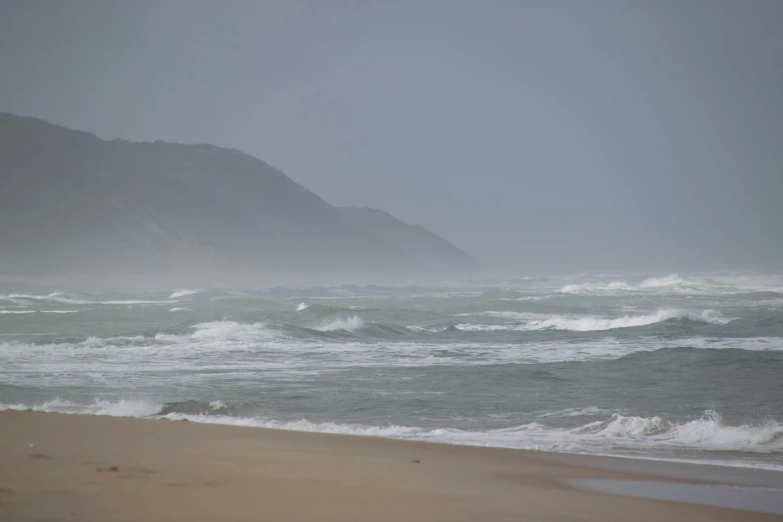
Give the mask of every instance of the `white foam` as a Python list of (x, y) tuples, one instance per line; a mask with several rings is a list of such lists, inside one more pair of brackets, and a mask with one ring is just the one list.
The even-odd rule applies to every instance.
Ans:
[(253, 342), (265, 339), (273, 338), (278, 336), (277, 332), (268, 329), (266, 324), (261, 322), (250, 324), (234, 322), (235, 321), (211, 321), (197, 324), (193, 327), (195, 331), (188, 338), (194, 341), (238, 341)]
[(608, 282), (600, 282), (590, 281), (582, 283), (565, 285), (560, 289), (560, 293), (573, 294), (598, 295), (646, 294), (720, 295), (748, 292), (763, 291), (783, 292), (783, 281), (779, 276), (705, 277), (683, 277), (677, 274), (670, 274), (664, 277), (650, 277), (635, 284), (627, 281), (620, 280)]
[(737, 426), (725, 425), (720, 415), (716, 411), (705, 411), (701, 418), (680, 423), (665, 421), (660, 417), (640, 417), (616, 415), (607, 423), (590, 423), (574, 432), (590, 437), (619, 439), (624, 444), (633, 439), (643, 439), (646, 445), (676, 447), (718, 451), (749, 451), (765, 453), (783, 451), (783, 425), (773, 420), (756, 425), (743, 425)]
[(187, 296), (193, 295), (198, 293), (198, 291), (196, 290), (179, 290), (181, 291), (176, 291), (172, 293), (169, 295), (169, 299), (175, 299)]
[(297, 307), (295, 311), (299, 312), (305, 310), (311, 306), (303, 302), (301, 302)]
[(14, 404), (10, 405), (0, 404), (0, 410), (6, 409), (19, 410), (30, 410), (44, 412), (52, 412), (70, 414), (100, 415), (120, 417), (146, 417), (158, 414), (162, 410), (162, 405), (141, 400), (126, 400), (110, 401), (97, 399), (88, 404), (79, 404), (59, 398), (29, 407), (22, 404)]
[[(499, 342), (450, 342), (446, 347), (442, 342), (400, 341), (354, 342), (292, 339), (261, 323), (245, 325), (203, 323), (193, 332), (147, 336), (92, 337), (81, 341), (38, 344), (20, 340), (0, 341), (0, 379), (9, 384), (28, 385), (26, 372), (40, 374), (51, 364), (56, 373), (44, 379), (47, 385), (77, 379), (87, 371), (110, 373), (120, 380), (135, 378), (133, 373), (128, 373), (128, 365), (161, 371), (175, 370), (189, 380), (209, 376), (201, 372), (209, 368), (242, 370), (248, 363), (245, 357), (226, 359), (226, 352), (263, 352), (265, 356), (254, 363), (257, 370), (294, 378), (357, 367), (379, 367), (476, 366), (499, 364), (530, 364), (575, 361), (592, 361), (616, 359), (630, 354), (679, 347), (757, 351), (783, 351), (783, 337), (749, 338), (723, 338), (701, 337), (663, 339), (656, 337), (637, 337), (628, 340), (605, 337), (580, 342), (550, 341), (517, 343)], [(148, 385), (156, 385), (156, 372), (143, 377)], [(16, 367), (16, 372), (3, 373), (2, 368)], [(445, 349), (454, 356), (442, 356)]]
[[(545, 330), (597, 331), (644, 326), (670, 320), (684, 319), (711, 324), (719, 325), (728, 324), (732, 319), (722, 317), (719, 313), (713, 310), (705, 310), (701, 312), (692, 312), (681, 310), (659, 310), (655, 313), (643, 315), (630, 315), (614, 318), (591, 316), (566, 316), (560, 315), (544, 316), (537, 314), (510, 312), (486, 312), (482, 315), (528, 321), (522, 324), (491, 325), (467, 323), (457, 324), (456, 328), (466, 331), (497, 331), (501, 330), (520, 331)], [(538, 320), (534, 317), (543, 317)]]
[(0, 310), (0, 314), (20, 314), (43, 313), (66, 314), (77, 313), (84, 310)]
[(711, 411), (712, 416), (679, 424), (666, 423), (659, 418), (627, 417), (616, 415), (607, 423), (592, 422), (574, 429), (551, 428), (536, 422), (513, 427), (488, 430), (464, 430), (446, 427), (429, 429), (397, 425), (373, 426), (329, 422), (315, 423), (305, 420), (284, 422), (272, 419), (171, 413), (165, 417), (173, 420), (184, 419), (199, 422), (261, 427), (277, 429), (425, 440), (460, 444), (560, 451), (583, 451), (602, 447), (608, 450), (607, 439), (611, 439), (611, 445), (643, 448), (663, 445), (685, 449), (737, 451), (748, 451), (760, 453), (776, 452), (783, 449), (782, 426), (773, 422), (758, 426), (723, 426), (718, 416)]
[(282, 421), (264, 418), (242, 417), (235, 417), (219, 415), (194, 415), (178, 413), (169, 413), (163, 417), (172, 420), (181, 420), (185, 419), (195, 422), (214, 424), (225, 424), (239, 426), (258, 427), (291, 431), (301, 431), (353, 435), (358, 435), (394, 438), (411, 438), (420, 433), (428, 433), (427, 429), (393, 425), (385, 426), (370, 426), (358, 424), (346, 424), (330, 422), (315, 423), (304, 419), (293, 421)]
[(0, 300), (7, 301), (12, 303), (16, 305), (26, 306), (32, 303), (28, 300), (20, 298), (16, 298), (6, 295), (0, 295)]
[[(606, 421), (591, 422), (574, 428), (555, 428), (536, 422), (504, 428), (484, 430), (466, 430), (449, 427), (426, 428), (396, 425), (377, 426), (334, 422), (312, 422), (305, 419), (285, 421), (263, 417), (237, 417), (215, 414), (187, 414), (174, 412), (158, 417), (173, 420), (188, 420), (194, 422), (313, 432), (382, 437), (478, 446), (489, 446), (551, 451), (604, 454), (621, 450), (648, 451), (657, 449), (694, 451), (741, 452), (756, 454), (778, 453), (783, 451), (783, 425), (773, 420), (761, 424), (733, 426), (724, 424), (720, 415), (708, 410), (702, 418), (678, 422), (664, 420), (657, 416), (649, 417), (624, 416), (616, 414)], [(97, 400), (87, 404), (79, 404), (57, 398), (31, 407), (21, 404), (0, 404), (0, 410), (27, 410), (76, 414), (106, 415), (125, 417), (150, 417), (158, 415), (164, 407), (160, 404), (142, 400)], [(745, 459), (732, 461), (718, 460), (714, 463), (783, 470), (780, 465)], [(584, 410), (573, 410), (570, 415), (597, 414), (599, 410), (588, 408)], [(217, 412), (227, 406), (220, 401), (212, 401), (209, 406)]]
[(616, 282), (604, 283), (599, 283), (587, 282), (579, 284), (571, 284), (563, 286), (560, 290), (561, 293), (576, 294), (585, 294), (624, 291), (631, 291), (636, 288), (623, 281), (614, 281)]
[(537, 414), (537, 417), (544, 418), (573, 417), (576, 416), (592, 416), (603, 413), (608, 413), (608, 411), (595, 406), (589, 406), (591, 407), (579, 408), (573, 408), (564, 410), (541, 412)]
[(20, 294), (10, 294), (6, 297), (10, 300), (19, 300), (46, 301), (55, 303), (79, 305), (88, 304), (119, 305), (150, 304), (169, 304), (177, 302), (168, 300), (164, 301), (158, 300), (118, 300), (96, 301), (66, 297), (62, 292), (56, 292), (48, 295)]
[(711, 310), (706, 310), (700, 313), (696, 313), (679, 310), (659, 310), (655, 313), (647, 315), (625, 316), (617, 318), (583, 317), (571, 317), (555, 316), (547, 319), (531, 321), (526, 325), (526, 329), (535, 330), (550, 329), (580, 331), (586, 331), (607, 330), (643, 326), (674, 319), (686, 319), (701, 322), (720, 325), (728, 323), (730, 319), (722, 318), (718, 312)]
[(326, 332), (339, 331), (346, 331), (353, 332), (361, 328), (365, 325), (362, 319), (357, 315), (346, 318), (339, 318), (325, 323), (315, 328), (318, 330)]
[(542, 317), (541, 314), (526, 312), (502, 311), (488, 311), (475, 314), (455, 314), (455, 316), (486, 316), (514, 320), (523, 320), (527, 321)]
[(658, 278), (649, 278), (639, 283), (639, 288), (650, 288), (675, 287), (685, 285), (697, 286), (699, 282), (694, 280), (690, 280), (683, 278), (676, 274), (671, 274), (667, 276)]
[(186, 311), (190, 311), (192, 312), (193, 310), (189, 308), (184, 308), (177, 307), (169, 309), (171, 312)]
[(97, 304), (110, 305), (126, 305), (149, 304), (159, 305), (168, 304), (172, 304), (178, 301), (164, 300), (110, 300), (108, 301), (103, 301), (97, 302)]
[(636, 284), (632, 284), (626, 281), (596, 282), (589, 282), (567, 285), (561, 288), (560, 293), (579, 294), (610, 294), (638, 292), (706, 294), (721, 293), (730, 293), (741, 289), (719, 284), (715, 280), (705, 279), (694, 279), (684, 278), (676, 274), (671, 274), (667, 276), (648, 278)]
[(413, 325), (408, 325), (404, 328), (416, 332), (426, 332), (437, 333), (445, 331), (448, 327)]
[(62, 292), (55, 292), (48, 295), (20, 294), (10, 294), (7, 296), (11, 299), (17, 299), (55, 302), (65, 304), (92, 304), (92, 302), (81, 299), (77, 299), (64, 297)]
[[(467, 323), (462, 323), (454, 325), (455, 328), (464, 331), (481, 332), (492, 331), (503, 331), (526, 330), (522, 325), (491, 325)], [(437, 329), (433, 329), (422, 327), (421, 328), (425, 331), (435, 332), (444, 331), (444, 328)]]

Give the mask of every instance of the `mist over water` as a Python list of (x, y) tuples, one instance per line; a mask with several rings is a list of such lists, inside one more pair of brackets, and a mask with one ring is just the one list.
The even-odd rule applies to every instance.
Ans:
[(2, 408), (189, 420), (217, 423), (393, 437), (451, 443), (690, 460), (783, 469), (783, 274), (728, 275), (588, 276), (407, 282), (399, 285), (341, 284), (254, 289), (184, 288), (137, 293), (0, 292), (0, 401)]

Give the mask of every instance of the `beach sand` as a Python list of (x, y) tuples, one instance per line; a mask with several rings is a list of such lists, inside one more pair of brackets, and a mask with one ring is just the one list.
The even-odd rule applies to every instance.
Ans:
[(604, 479), (726, 484), (783, 488), (783, 473), (640, 460), (447, 445), (352, 436), (321, 434), (201, 424), (190, 422), (7, 411), (0, 412), (0, 521), (265, 521), (740, 521), (783, 521), (783, 516), (687, 503), (628, 497), (577, 489), (571, 479)]

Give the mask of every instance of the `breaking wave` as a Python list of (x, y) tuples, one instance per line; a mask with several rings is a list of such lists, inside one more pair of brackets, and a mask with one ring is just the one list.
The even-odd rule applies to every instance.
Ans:
[[(469, 430), (447, 427), (426, 428), (391, 424), (381, 426), (333, 422), (314, 422), (304, 419), (285, 421), (259, 416), (233, 416), (219, 413), (229, 407), (221, 401), (213, 401), (200, 408), (204, 413), (188, 413), (177, 410), (177, 403), (165, 404), (141, 400), (95, 400), (91, 403), (81, 404), (58, 398), (36, 405), (0, 404), (0, 410), (26, 410), (61, 413), (188, 420), (193, 422), (299, 431), (394, 438), (465, 445), (503, 447), (522, 449), (579, 453), (597, 453), (621, 449), (632, 450), (651, 450), (660, 449), (716, 452), (713, 456), (719, 456), (721, 452), (766, 454), (783, 452), (783, 424), (771, 419), (758, 424), (729, 425), (724, 422), (720, 414), (714, 411), (705, 411), (702, 417), (689, 420), (666, 420), (658, 416), (646, 417), (614, 414), (606, 420), (592, 422), (571, 428), (558, 428), (535, 422), (509, 427), (485, 430)], [(781, 465), (742, 460), (719, 463), (783, 470)], [(600, 416), (604, 411), (594, 407), (552, 416)]]
[(10, 300), (35, 301), (46, 301), (64, 304), (93, 304), (93, 302), (81, 299), (70, 298), (59, 292), (55, 292), (47, 295), (21, 294), (10, 294), (6, 297)]
[(123, 305), (146, 304), (170, 304), (176, 302), (168, 300), (141, 300), (137, 299), (125, 300), (112, 300), (100, 301), (69, 297), (65, 297), (63, 293), (56, 292), (48, 295), (20, 294), (10, 294), (4, 298), (18, 304), (29, 304), (30, 301), (37, 302), (42, 301), (70, 305), (83, 305), (87, 304), (94, 305)]
[(606, 282), (587, 282), (576, 284), (569, 284), (560, 288), (560, 293), (584, 295), (659, 294), (708, 295), (725, 295), (752, 292), (783, 292), (783, 281), (778, 277), (721, 277), (707, 278), (683, 277), (677, 274), (671, 274), (664, 277), (653, 277), (645, 279), (637, 283), (621, 280)]
[(0, 401), (9, 408), (59, 412), (175, 419), (276, 428), (401, 438), (448, 443), (666, 458), (692, 458), (783, 468), (780, 370), (783, 366), (783, 274), (643, 277), (607, 275), (508, 281), (500, 286), (490, 280), (454, 291), (446, 287), (409, 286), (274, 287), (237, 292), (229, 289), (193, 290), (174, 288), (145, 292), (68, 293), (30, 290), (0, 297)]
[(154, 304), (158, 305), (167, 304), (172, 304), (177, 301), (163, 300), (164, 301), (156, 300), (111, 300), (109, 301), (103, 301), (95, 302), (95, 304), (112, 305), (125, 305), (148, 304)]
[(180, 344), (191, 343), (210, 343), (216, 347), (220, 343), (230, 342), (247, 343), (254, 343), (264, 340), (278, 337), (279, 333), (268, 328), (265, 323), (257, 323), (249, 324), (230, 321), (213, 321), (196, 324), (192, 328), (194, 332), (186, 335), (166, 334), (155, 334), (155, 340)]
[(364, 321), (357, 315), (346, 318), (340, 318), (327, 322), (314, 328), (317, 330), (327, 332), (344, 331), (353, 332), (365, 326)]
[(623, 281), (614, 281), (616, 282), (604, 283), (597, 283), (587, 282), (579, 284), (571, 284), (563, 286), (560, 290), (561, 293), (574, 294), (610, 293), (620, 291), (632, 291), (637, 288)]
[(697, 280), (683, 278), (676, 274), (671, 274), (667, 276), (658, 278), (649, 278), (639, 283), (639, 288), (659, 288), (672, 287), (676, 288), (689, 287), (696, 287), (705, 283)]
[(676, 274), (671, 274), (665, 277), (645, 279), (637, 284), (632, 284), (626, 281), (614, 281), (605, 283), (599, 282), (589, 282), (567, 285), (561, 288), (560, 292), (570, 294), (605, 294), (635, 292), (663, 292), (686, 293), (714, 293), (721, 290), (730, 291), (731, 289), (721, 285), (714, 281), (706, 279), (700, 280), (683, 278)]
[(585, 317), (573, 318), (556, 316), (552, 318), (529, 322), (527, 328), (536, 330), (545, 329), (554, 329), (580, 331), (586, 331), (605, 330), (643, 326), (670, 320), (679, 320), (683, 319), (693, 321), (720, 325), (728, 323), (729, 319), (722, 318), (716, 311), (706, 310), (701, 313), (695, 313), (678, 310), (659, 310), (655, 314), (634, 316), (627, 316), (611, 319), (592, 317)]
[(169, 295), (169, 299), (175, 299), (187, 296), (193, 295), (198, 293), (198, 291), (194, 290), (179, 290), (181, 291), (176, 291), (172, 293)]
[(783, 451), (783, 425), (772, 419), (757, 425), (746, 424), (737, 426), (726, 425), (719, 413), (708, 409), (701, 418), (682, 422), (667, 421), (658, 416), (650, 417), (642, 417), (615, 415), (608, 421), (592, 423), (572, 431), (578, 435), (593, 438), (605, 438), (621, 444), (628, 444), (638, 440), (644, 441), (649, 445), (688, 448), (717, 451), (733, 451), (778, 452)]
[(0, 404), (0, 410), (26, 410), (72, 414), (100, 415), (120, 417), (146, 417), (155, 415), (161, 411), (163, 405), (140, 400), (127, 400), (109, 401), (96, 399), (93, 403), (79, 404), (59, 398), (44, 402), (38, 405), (28, 406), (21, 404)]
[(540, 319), (532, 319), (536, 314), (530, 314), (511, 312), (488, 312), (484, 315), (491, 315), (496, 317), (527, 320), (525, 324), (491, 325), (466, 323), (455, 325), (459, 330), (470, 331), (517, 330), (521, 331), (542, 330), (599, 331), (643, 326), (673, 320), (686, 320), (717, 325), (725, 325), (732, 320), (722, 317), (719, 313), (713, 310), (707, 310), (697, 313), (680, 310), (659, 310), (653, 314), (632, 316), (628, 315), (617, 318), (606, 318), (591, 316), (577, 317), (556, 315)]
[(43, 313), (64, 314), (77, 313), (83, 310), (0, 310), (0, 314), (20, 314)]

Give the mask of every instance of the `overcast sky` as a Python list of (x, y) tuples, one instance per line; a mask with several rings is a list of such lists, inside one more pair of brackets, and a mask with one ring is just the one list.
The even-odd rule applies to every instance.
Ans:
[(464, 2), (452, 1), (251, 1), (6, 1), (0, 2), (0, 111), (33, 116), (110, 138), (206, 143), (236, 148), (269, 162), (334, 205), (373, 206), (439, 233), (493, 267), (516, 273), (783, 267), (783, 4), (780, 0), (601, 2), (563, 1)]

